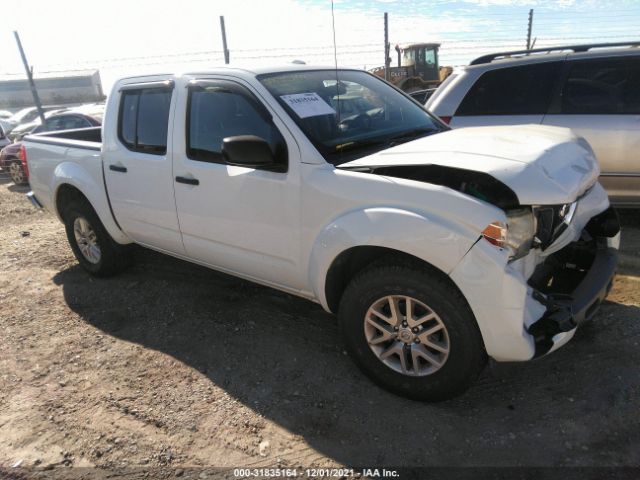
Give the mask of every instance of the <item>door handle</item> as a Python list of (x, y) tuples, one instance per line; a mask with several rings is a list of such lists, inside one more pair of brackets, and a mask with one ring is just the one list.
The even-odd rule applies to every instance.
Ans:
[(117, 172), (125, 173), (127, 172), (127, 168), (123, 166), (114, 165), (110, 165), (109, 168), (111, 170)]
[(194, 178), (190, 178), (181, 176), (176, 176), (175, 179), (176, 182), (191, 185), (199, 185), (199, 180)]

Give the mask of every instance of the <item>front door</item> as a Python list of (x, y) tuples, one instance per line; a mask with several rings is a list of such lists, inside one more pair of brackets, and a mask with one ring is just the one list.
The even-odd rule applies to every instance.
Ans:
[[(229, 80), (208, 79), (191, 82), (187, 87), (188, 93), (185, 103), (178, 111), (186, 117), (186, 132), (182, 135), (174, 135), (174, 166), (175, 196), (180, 226), (187, 255), (196, 260), (220, 269), (286, 288), (300, 288), (299, 265), (300, 188), (299, 177), (299, 151), (292, 136), (284, 126), (247, 87)], [(277, 165), (267, 168), (250, 168), (225, 164), (222, 153), (222, 139), (240, 135), (253, 135), (263, 138), (270, 144)]]

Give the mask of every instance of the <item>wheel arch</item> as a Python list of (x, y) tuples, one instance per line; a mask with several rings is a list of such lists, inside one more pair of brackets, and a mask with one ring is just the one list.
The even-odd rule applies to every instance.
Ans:
[(349, 212), (331, 222), (317, 236), (311, 252), (308, 269), (310, 286), (315, 297), (326, 310), (335, 313), (344, 289), (354, 275), (373, 262), (383, 257), (393, 256), (397, 259), (414, 264), (418, 263), (444, 276), (448, 282), (455, 284), (448, 276), (476, 240), (477, 236), (448, 219), (433, 216), (423, 212), (415, 212), (397, 208), (375, 207)]
[(64, 209), (69, 203), (75, 200), (79, 200), (91, 204), (88, 198), (76, 187), (68, 183), (64, 183), (59, 185), (56, 192), (54, 204), (58, 217), (64, 221)]
[(333, 313), (337, 312), (343, 293), (350, 282), (356, 275), (369, 266), (375, 263), (386, 264), (405, 264), (420, 267), (439, 277), (453, 288), (464, 298), (462, 292), (451, 278), (445, 272), (428, 262), (414, 255), (392, 248), (376, 246), (366, 246), (362, 245), (349, 248), (340, 253), (332, 262), (326, 274), (324, 289), (325, 298), (328, 308)]
[[(65, 203), (73, 199), (81, 199), (89, 204), (93, 209), (109, 234), (118, 243), (124, 244), (131, 243), (130, 239), (123, 233), (113, 216), (107, 195), (105, 186), (103, 182), (97, 182), (89, 172), (75, 163), (65, 162), (56, 167), (53, 177), (53, 183), (50, 189), (53, 201), (53, 209), (60, 220), (64, 222), (62, 213)], [(102, 171), (100, 170), (99, 176), (102, 177)]]

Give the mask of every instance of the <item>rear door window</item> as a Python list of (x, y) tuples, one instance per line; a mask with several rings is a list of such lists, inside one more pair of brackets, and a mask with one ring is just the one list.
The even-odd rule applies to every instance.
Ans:
[(522, 115), (545, 114), (548, 109), (554, 87), (559, 77), (563, 62), (547, 62), (542, 63), (490, 70), (481, 75), (471, 88), (458, 108), (455, 115), (460, 116), (503, 115)]
[(561, 113), (566, 114), (640, 114), (640, 57), (622, 57), (618, 58), (571, 61), (569, 71), (562, 90), (561, 103)]
[(118, 128), (119, 140), (130, 150), (161, 155), (166, 153), (169, 113), (171, 101), (172, 89), (156, 87), (127, 90), (123, 91), (120, 106), (120, 116)]

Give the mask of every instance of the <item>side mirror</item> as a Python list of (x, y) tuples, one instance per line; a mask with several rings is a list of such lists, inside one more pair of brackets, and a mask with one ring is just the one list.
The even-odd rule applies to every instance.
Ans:
[(275, 161), (271, 148), (267, 141), (254, 135), (241, 135), (239, 136), (227, 137), (223, 139), (222, 150), (222, 154), (226, 164), (253, 168), (270, 167), (274, 165)]

